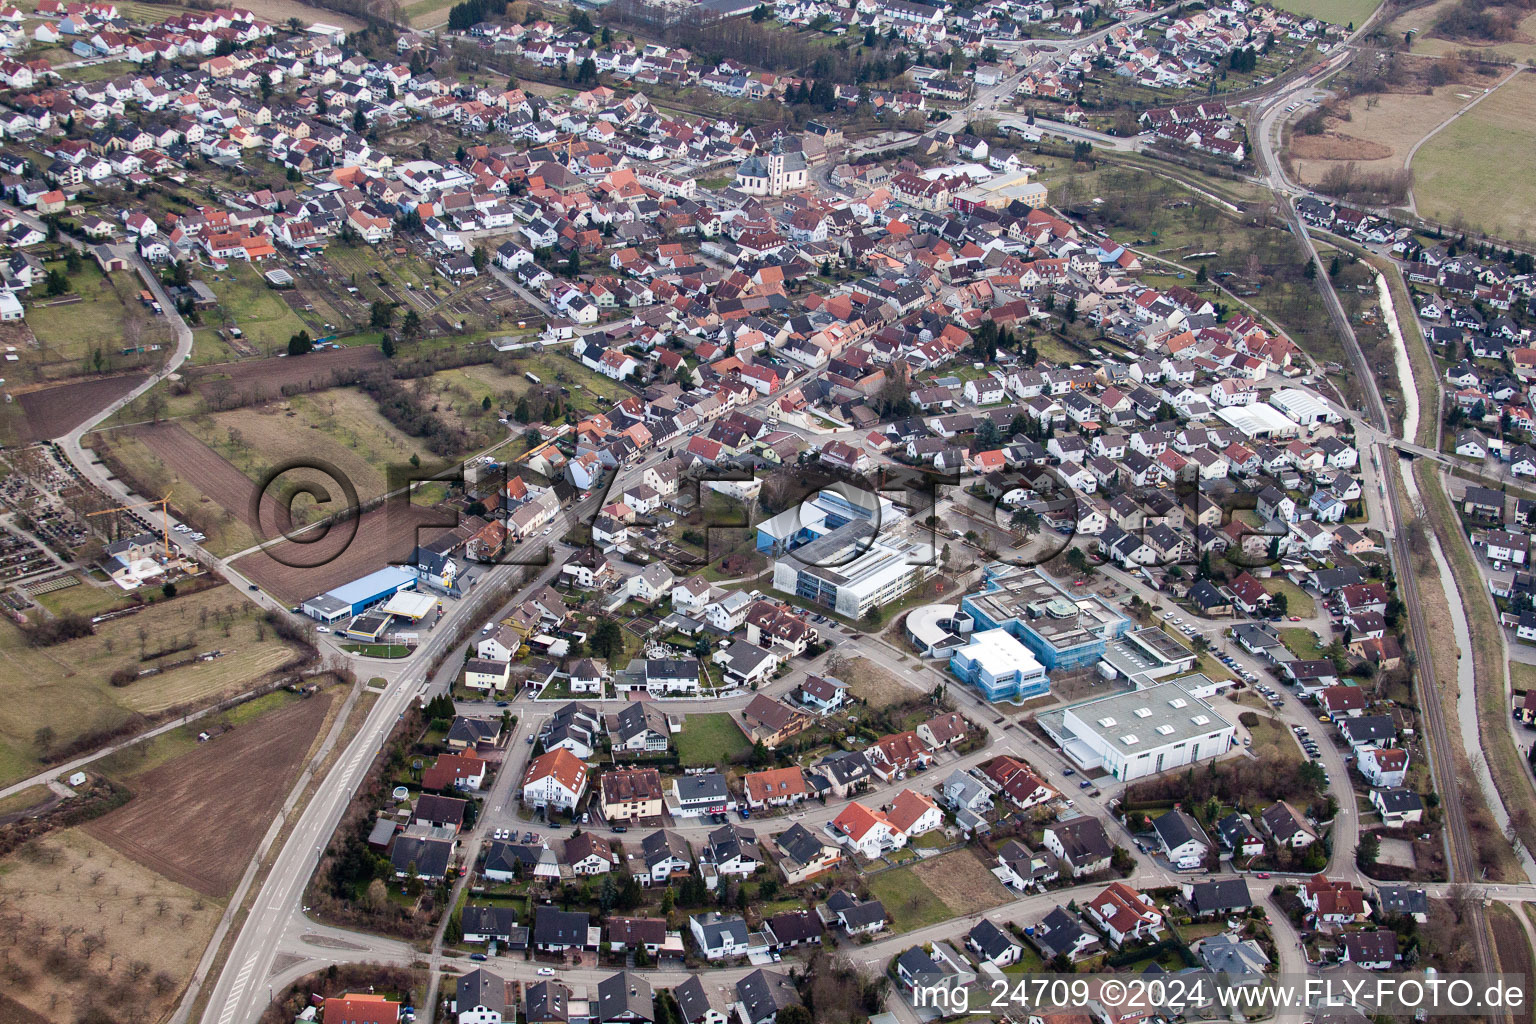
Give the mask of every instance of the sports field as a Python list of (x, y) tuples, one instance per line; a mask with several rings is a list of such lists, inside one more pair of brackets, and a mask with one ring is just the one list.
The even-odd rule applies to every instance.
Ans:
[(1536, 179), (1518, 170), (1527, 166), (1531, 152), (1536, 151), (1536, 125), (1530, 114), (1536, 107), (1536, 77), (1522, 72), (1426, 143), (1413, 158), (1414, 194), (1419, 212), (1426, 217), (1516, 240), (1528, 239), (1536, 228)]

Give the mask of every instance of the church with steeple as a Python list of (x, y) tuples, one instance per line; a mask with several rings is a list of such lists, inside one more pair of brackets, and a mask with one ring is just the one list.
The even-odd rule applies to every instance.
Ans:
[(781, 137), (776, 137), (767, 156), (752, 155), (739, 166), (734, 185), (737, 190), (752, 196), (780, 196), (786, 193), (803, 189), (809, 185), (809, 170), (803, 153), (797, 150), (785, 151)]

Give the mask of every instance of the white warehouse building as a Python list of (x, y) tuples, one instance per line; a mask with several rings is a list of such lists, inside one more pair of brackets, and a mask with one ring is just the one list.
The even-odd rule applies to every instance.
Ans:
[(1076, 764), (1087, 770), (1102, 768), (1123, 783), (1220, 756), (1234, 747), (1235, 727), (1177, 680), (1134, 691), (1110, 695), (1039, 716), (1038, 723)]
[(1217, 409), (1216, 416), (1242, 433), (1251, 440), (1260, 440), (1294, 438), (1300, 434), (1300, 425), (1277, 408), (1263, 403), (1244, 406), (1228, 406)]
[(1276, 390), (1268, 399), (1270, 405), (1301, 425), (1309, 426), (1321, 423), (1336, 423), (1341, 421), (1341, 416), (1319, 398), (1302, 390), (1291, 388)]

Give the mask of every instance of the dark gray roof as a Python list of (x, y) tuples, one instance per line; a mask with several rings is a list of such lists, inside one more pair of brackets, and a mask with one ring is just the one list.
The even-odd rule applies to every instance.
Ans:
[[(529, 987), (526, 991), (526, 1019), (533, 1022), (556, 1020), (567, 1020), (569, 1015), (568, 1011), (569, 989), (561, 982), (554, 980), (543, 980)], [(458, 1007), (462, 1008), (464, 1004), (461, 997)]]
[(846, 785), (868, 778), (874, 773), (864, 753), (855, 751), (829, 755), (823, 758), (816, 767), (824, 771), (839, 785)]
[(1252, 903), (1246, 880), (1241, 878), (1234, 878), (1200, 882), (1192, 884), (1188, 901), (1192, 910), (1197, 914), (1220, 913), (1248, 909)]
[(1375, 745), (1387, 744), (1395, 739), (1396, 729), (1391, 717), (1383, 715), (1344, 719), (1339, 725), (1340, 729), (1352, 743), (1371, 743)]
[(745, 945), (749, 936), (744, 918), (734, 915), (727, 915), (713, 911), (694, 917), (698, 923), (707, 949), (719, 948), (723, 944), (720, 937), (729, 935), (737, 944)]
[(1404, 787), (1396, 787), (1385, 789), (1379, 789), (1374, 791), (1381, 806), (1386, 812), (1404, 813), (1423, 809), (1423, 803), (1416, 793)]
[(505, 980), (483, 969), (476, 969), (458, 979), (456, 989), (457, 1008), (461, 1011), (481, 1007), (507, 1015), (507, 984)]
[(909, 977), (936, 979), (942, 974), (942, 970), (922, 948), (915, 946), (902, 954), (897, 961), (898, 969), (904, 970)]
[(446, 738), (447, 740), (471, 744), (493, 740), (501, 733), (501, 722), (497, 720), (461, 717), (455, 717)]
[(535, 946), (562, 946), (585, 947), (589, 918), (586, 913), (563, 911), (551, 906), (541, 906), (536, 911), (533, 935)]
[(798, 823), (776, 837), (776, 842), (780, 850), (800, 864), (806, 864), (819, 856), (825, 844), (802, 825)]
[(1112, 855), (1112, 848), (1102, 823), (1095, 817), (1084, 815), (1050, 826), (1061, 844), (1067, 858), (1075, 865), (1089, 863)]
[(1428, 913), (1428, 900), (1426, 891), (1422, 888), (1404, 885), (1382, 885), (1377, 888), (1378, 903), (1382, 913), (1386, 915), (1411, 915)]
[(1073, 946), (1086, 932), (1079, 920), (1062, 907), (1057, 905), (1036, 927), (1032, 937), (1037, 945), (1048, 958), (1069, 951)]
[(776, 942), (781, 945), (803, 942), (820, 936), (823, 929), (821, 919), (815, 914), (803, 909), (779, 913), (767, 920), (766, 924)]
[(647, 866), (653, 865), (669, 855), (686, 863), (691, 862), (691, 850), (686, 840), (677, 833), (664, 830), (658, 830), (646, 836), (642, 841), (642, 852)]
[(736, 985), (737, 996), (745, 1008), (750, 1024), (760, 1024), (775, 1015), (787, 1005), (801, 1005), (801, 999), (791, 980), (785, 975), (758, 969), (738, 981)]
[(968, 941), (975, 944), (983, 956), (990, 960), (1004, 953), (1011, 947), (1018, 945), (1010, 936), (988, 919), (982, 918), (970, 931), (967, 936)]
[(675, 781), (676, 789), (680, 801), (685, 804), (704, 801), (724, 801), (729, 797), (725, 777), (718, 772), (708, 772), (684, 776)]
[(1215, 830), (1225, 845), (1229, 848), (1234, 848), (1244, 842), (1257, 837), (1252, 828), (1240, 814), (1234, 811), (1215, 822)]
[(1153, 827), (1166, 848), (1171, 850), (1193, 840), (1209, 846), (1208, 841), (1198, 823), (1185, 812), (1175, 807), (1154, 820)]
[(712, 862), (719, 864), (738, 856), (756, 861), (761, 860), (754, 831), (732, 824), (727, 824), (709, 832), (707, 840)]
[(510, 907), (502, 907), (466, 905), (461, 913), (461, 925), (463, 934), (480, 934), (501, 937), (510, 936), (517, 920), (516, 910)]
[(692, 974), (683, 983), (673, 988), (672, 993), (677, 1002), (685, 1024), (696, 1024), (707, 1016), (711, 1009), (711, 1004), (703, 984), (697, 974)]
[(604, 1022), (628, 1020), (654, 1020), (653, 995), (651, 985), (642, 976), (625, 971), (611, 976), (598, 983), (599, 1019)]
[(410, 872), (413, 866), (416, 875), (423, 877), (436, 878), (445, 876), (452, 857), (453, 844), (449, 841), (406, 836), (402, 835), (396, 839), (391, 855), (391, 865), (398, 872)]

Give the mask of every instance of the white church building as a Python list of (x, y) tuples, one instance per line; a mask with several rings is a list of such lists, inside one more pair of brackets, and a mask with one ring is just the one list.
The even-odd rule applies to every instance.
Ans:
[(767, 156), (751, 156), (740, 165), (735, 180), (735, 188), (748, 195), (761, 196), (777, 196), (809, 187), (809, 170), (803, 153), (798, 151), (784, 151), (781, 139), (776, 138)]

